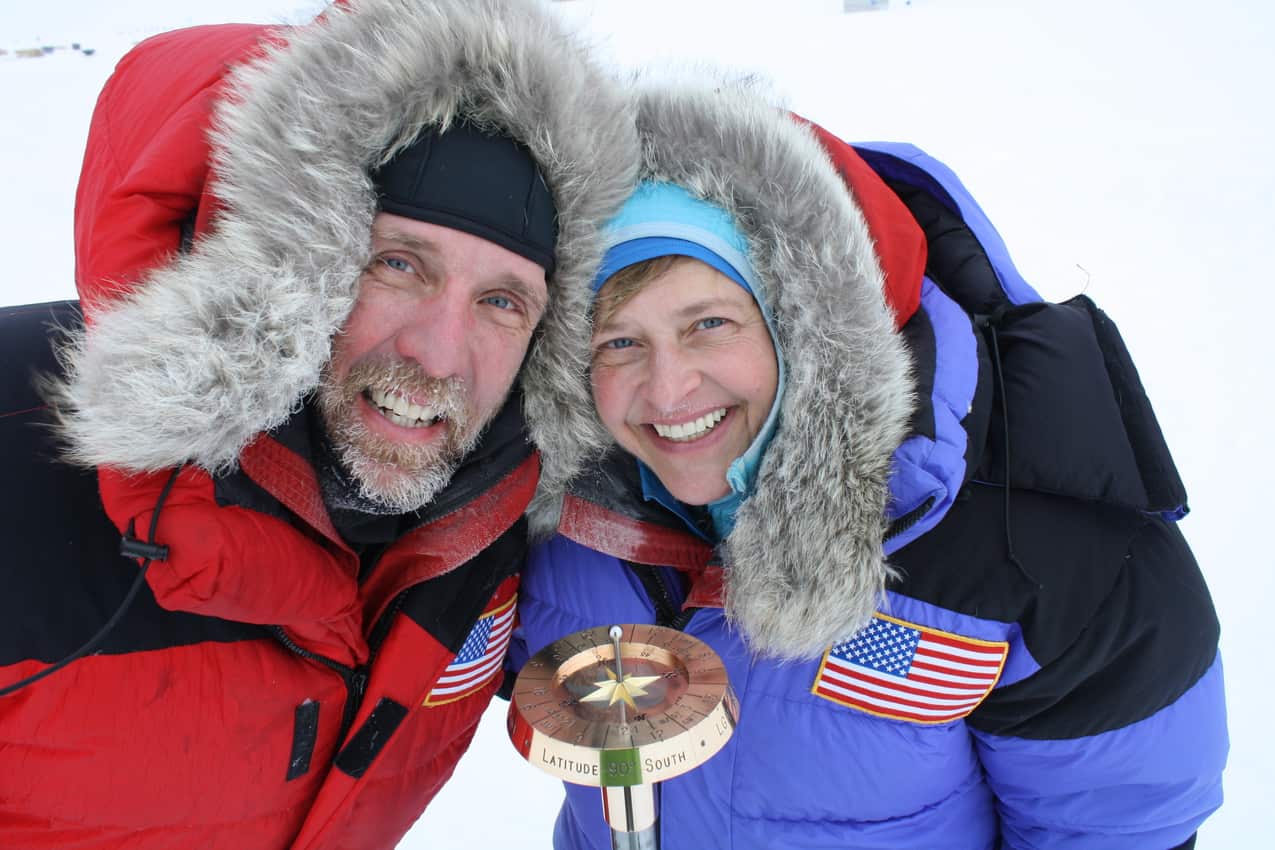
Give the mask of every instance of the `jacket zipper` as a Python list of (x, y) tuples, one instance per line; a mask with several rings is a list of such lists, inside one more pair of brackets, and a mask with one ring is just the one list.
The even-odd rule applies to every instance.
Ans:
[(403, 605), (410, 587), (398, 593), (384, 611), (372, 630), (369, 640), (369, 664), (372, 663), (370, 659), (375, 657), (388, 634), (390, 624)]
[[(671, 568), (638, 564), (631, 561), (624, 561), (625, 565), (638, 577), (655, 609), (657, 625), (683, 632), (698, 608), (686, 610), (676, 603), (664, 577)], [(663, 842), (663, 820), (657, 824), (658, 835), (657, 844)]]
[(351, 726), (354, 718), (365, 694), (368, 681), (368, 671), (372, 658), (363, 667), (353, 668), (306, 649), (298, 644), (289, 637), (283, 627), (277, 625), (268, 627), (275, 638), (289, 650), (298, 656), (325, 666), (339, 674), (342, 678), (347, 690), (347, 695), (340, 729), (337, 740), (343, 741)]
[(400, 592), (392, 601), (375, 625), (369, 643), (369, 655), (367, 663), (360, 667), (353, 668), (302, 647), (289, 637), (283, 627), (277, 625), (268, 627), (275, 638), (286, 648), (298, 656), (318, 663), (338, 673), (342, 678), (347, 690), (347, 695), (337, 740), (344, 741), (366, 693), (370, 669), (381, 646), (388, 634), (389, 624), (402, 607), (411, 587)]
[(626, 565), (632, 570), (642, 584), (655, 609), (657, 625), (683, 631), (696, 610), (683, 610), (676, 602), (661, 574), (662, 568), (625, 561)]
[(920, 506), (893, 521), (888, 528), (883, 540), (885, 542), (897, 537), (911, 528), (930, 510), (935, 501), (935, 497), (930, 496)]

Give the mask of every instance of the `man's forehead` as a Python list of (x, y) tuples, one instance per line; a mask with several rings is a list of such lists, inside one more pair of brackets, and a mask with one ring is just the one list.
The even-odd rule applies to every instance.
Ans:
[(441, 247), (433, 240), (427, 236), (410, 233), (395, 227), (390, 226), (382, 228), (373, 228), (372, 237), (374, 250), (407, 249), (428, 258), (440, 256), (444, 253)]
[(454, 229), (428, 223), (382, 211), (374, 217), (371, 230), (372, 240), (382, 242), (394, 242), (412, 245), (431, 250), (439, 250), (436, 244), (438, 238), (434, 233), (461, 233)]

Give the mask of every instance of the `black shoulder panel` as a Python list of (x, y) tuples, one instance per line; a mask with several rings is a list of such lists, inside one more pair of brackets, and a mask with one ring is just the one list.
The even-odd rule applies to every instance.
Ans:
[(914, 393), (916, 401), (910, 424), (910, 434), (922, 436), (934, 441), (936, 433), (933, 400), (937, 347), (932, 323), (926, 311), (923, 307), (915, 312), (899, 331), (911, 355), (913, 369)]
[(976, 477), (984, 481), (1005, 482), (1007, 456), (1003, 415), (1007, 414), (1009, 431), (1008, 461), (1011, 485), (1137, 508), (1146, 508), (1148, 501), (1130, 442), (1122, 427), (1117, 399), (1106, 376), (1102, 353), (1093, 340), (1091, 320), (1084, 312), (1068, 305), (1034, 304), (1006, 312), (988, 332), (994, 334), (993, 359), (997, 354), (1004, 379), (997, 382), (988, 449)]
[[(1132, 510), (1025, 491), (1010, 491), (1007, 516), (1004, 488), (970, 484), (939, 526), (891, 557), (904, 576), (891, 590), (968, 616), (1019, 625), (1026, 648), (1043, 669), (1022, 682), (997, 689), (969, 719), (970, 725), (990, 733), (1049, 739), (1090, 735), (1141, 720), (1175, 700), (1199, 678), (1216, 655), (1217, 621), (1201, 574), (1177, 526)], [(1007, 557), (1011, 540), (1017, 563)]]
[(991, 314), (1009, 303), (989, 258), (973, 233), (956, 212), (928, 191), (900, 180), (886, 180), (888, 184), (910, 210), (927, 239), (927, 273), (942, 289), (968, 312), (975, 314)]
[[(869, 149), (857, 149), (911, 211), (928, 240), (927, 275), (977, 321), (998, 351), (1006, 392), (1003, 408), (998, 394), (998, 419), (1008, 413), (1010, 444), (1027, 450), (1010, 454), (1010, 483), (1090, 499), (1098, 499), (1180, 518), (1186, 511), (1186, 494), (1132, 360), (1115, 324), (1083, 295), (1061, 304), (1011, 305), (983, 247), (964, 222), (954, 201), (932, 177), (907, 161)], [(976, 477), (999, 483), (1005, 481), (1004, 427), (992, 430), (1000, 443), (982, 456), (992, 464), (976, 471)]]
[(1114, 322), (1087, 297), (1079, 295), (1064, 304), (1085, 312), (1091, 321), (1094, 334), (1100, 348), (1122, 421), (1131, 442), (1148, 500), (1147, 510), (1179, 515), (1185, 509), (1187, 495), (1131, 356)]
[(1149, 517), (1128, 550), (1111, 591), (1070, 646), (1034, 676), (996, 691), (969, 717), (970, 725), (991, 734), (1050, 739), (1084, 737), (1138, 722), (1175, 701), (1205, 673), (1216, 656), (1220, 628), (1204, 580), (1177, 525)]
[(475, 623), (501, 582), (522, 569), (526, 552), (526, 520), (523, 516), (491, 544), (468, 562), (434, 579), (416, 585), (407, 591), (401, 610), (455, 654), (459, 652)]
[[(137, 575), (137, 562), (119, 555), (120, 535), (101, 508), (95, 473), (60, 462), (48, 413), (34, 387), (34, 375), (58, 370), (50, 345), (53, 326), (70, 326), (81, 321), (75, 302), (0, 308), (0, 359), (7, 367), (0, 382), (0, 449), (4, 454), (5, 486), (0, 487), (0, 512), (5, 550), (0, 560), (0, 666), (31, 659), (52, 663), (66, 656), (90, 639), (115, 612)], [(261, 628), (161, 609), (145, 585), (126, 614), (98, 649), (98, 654), (118, 654), (212, 641), (223, 642), (268, 637)]]

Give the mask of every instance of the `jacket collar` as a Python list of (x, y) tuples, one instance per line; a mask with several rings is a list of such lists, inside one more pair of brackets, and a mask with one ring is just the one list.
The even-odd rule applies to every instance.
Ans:
[(364, 545), (386, 545), (463, 508), (523, 464), (535, 452), (527, 437), (522, 412), (522, 394), (516, 388), (485, 431), (478, 445), (462, 460), (448, 485), (427, 505), (414, 512), (391, 516), (374, 516), (353, 511), (333, 512), (324, 504), (316, 469), (318, 415), (312, 404), (307, 404), (277, 429), (253, 442), (241, 455), (241, 469), (215, 477), (215, 490), (219, 503), (246, 506), (263, 513), (300, 520), (342, 549), (357, 550)]

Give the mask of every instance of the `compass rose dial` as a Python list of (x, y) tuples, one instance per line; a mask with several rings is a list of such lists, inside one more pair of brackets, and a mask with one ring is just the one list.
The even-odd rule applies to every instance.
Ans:
[(738, 709), (720, 658), (706, 644), (679, 631), (651, 625), (626, 625), (612, 628), (600, 627), (570, 635), (548, 646), (527, 662), (514, 685), (509, 716), (510, 736), (521, 754), (542, 769), (572, 783), (605, 787), (634, 785), (663, 781), (695, 768), (723, 747), (735, 727)]
[(661, 679), (660, 675), (638, 676), (626, 674), (620, 677), (610, 670), (606, 670), (608, 679), (593, 683), (597, 690), (580, 698), (580, 702), (605, 702), (611, 706), (622, 699), (630, 708), (636, 709), (637, 705), (632, 697), (647, 697), (645, 687)]

